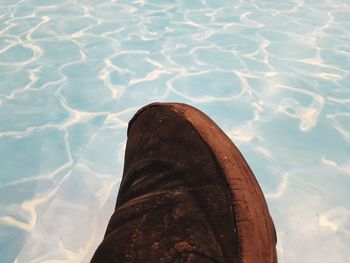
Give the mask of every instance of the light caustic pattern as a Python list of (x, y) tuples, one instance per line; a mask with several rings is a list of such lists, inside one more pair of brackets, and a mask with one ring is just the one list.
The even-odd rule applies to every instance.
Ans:
[(0, 254), (0, 262), (88, 262), (103, 235), (107, 221), (112, 212), (122, 172), (127, 122), (138, 108), (153, 101), (178, 101), (192, 104), (210, 115), (227, 133), (243, 152), (261, 184), (277, 229), (279, 262), (347, 262), (350, 257), (350, 159), (350, 2), (333, 0), (257, 1), (203, 1), (55, 0), (1, 0), (0, 5)]

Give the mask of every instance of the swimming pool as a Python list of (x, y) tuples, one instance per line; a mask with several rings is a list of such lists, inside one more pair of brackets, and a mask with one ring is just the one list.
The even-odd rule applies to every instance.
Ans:
[(192, 104), (211, 116), (228, 134), (246, 157), (262, 187), (277, 229), (279, 262), (346, 262), (350, 255), (350, 159), (350, 1), (277, 1), (273, 0), (253, 1), (157, 1), (137, 0), (133, 1), (1, 0), (0, 8), (0, 262), (88, 262), (100, 240), (113, 209), (122, 169), (127, 122), (138, 108), (153, 101), (176, 101)]

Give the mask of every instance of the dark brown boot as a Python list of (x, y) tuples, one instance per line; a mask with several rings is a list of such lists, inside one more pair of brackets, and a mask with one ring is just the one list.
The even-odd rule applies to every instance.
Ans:
[(115, 211), (110, 220), (104, 239), (97, 250), (91, 262), (221, 262), (268, 263), (277, 262), (275, 246), (276, 240), (274, 226), (261, 190), (250, 168), (238, 150), (220, 128), (207, 116), (193, 107), (184, 104), (170, 103), (153, 103), (138, 111), (129, 124), (124, 171)]

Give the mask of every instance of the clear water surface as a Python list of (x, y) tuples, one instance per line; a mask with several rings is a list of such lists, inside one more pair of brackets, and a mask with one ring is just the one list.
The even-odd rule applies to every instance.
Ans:
[(262, 186), (277, 228), (279, 261), (284, 263), (301, 262), (349, 262), (350, 228), (350, 2), (346, 0), (245, 1), (213, 0), (208, 1), (86, 0), (0, 0), (0, 263), (63, 262), (88, 262), (102, 237), (108, 219), (112, 212), (121, 176), (128, 120), (139, 107), (154, 101), (177, 101), (192, 104), (210, 115), (229, 135), (246, 157)]

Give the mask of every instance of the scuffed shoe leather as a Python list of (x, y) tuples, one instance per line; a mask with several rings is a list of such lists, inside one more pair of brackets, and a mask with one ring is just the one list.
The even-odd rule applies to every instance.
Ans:
[[(127, 143), (123, 176), (118, 195), (115, 211), (109, 222), (104, 239), (95, 254), (91, 262), (251, 262), (260, 262), (264, 263), (277, 262), (275, 248), (276, 238), (272, 221), (268, 213), (267, 206), (259, 186), (247, 164), (229, 139), (206, 115), (187, 105), (172, 103), (167, 104), (155, 103), (142, 108), (129, 123)], [(225, 155), (227, 150), (237, 160), (226, 162), (230, 156)], [(263, 225), (265, 229), (257, 233), (252, 233)], [(247, 223), (252, 225), (252, 230), (247, 229)], [(248, 200), (239, 200), (246, 196)], [(248, 186), (252, 189), (243, 189)], [(248, 234), (252, 237), (243, 237)], [(242, 193), (246, 190), (248, 194)]]

